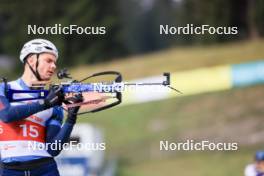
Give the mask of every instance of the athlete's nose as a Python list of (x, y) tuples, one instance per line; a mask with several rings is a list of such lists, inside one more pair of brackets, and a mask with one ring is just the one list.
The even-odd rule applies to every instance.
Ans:
[(56, 68), (56, 64), (54, 63), (52, 63), (51, 67), (54, 71)]

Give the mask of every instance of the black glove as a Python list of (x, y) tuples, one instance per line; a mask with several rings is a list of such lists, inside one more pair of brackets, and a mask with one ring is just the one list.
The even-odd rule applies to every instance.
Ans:
[(58, 106), (62, 105), (63, 100), (64, 102), (64, 97), (63, 93), (62, 88), (61, 86), (54, 86), (50, 88), (49, 93), (45, 99), (44, 98), (44, 103), (45, 109), (52, 108), (50, 107)]
[[(68, 116), (66, 120), (66, 122), (70, 123), (71, 124), (75, 124), (76, 122), (78, 112), (80, 108), (80, 106), (75, 106), (77, 107), (72, 107), (68, 109)], [(68, 102), (70, 104), (80, 103), (83, 102), (83, 98), (82, 94), (78, 94), (74, 96), (69, 99)]]

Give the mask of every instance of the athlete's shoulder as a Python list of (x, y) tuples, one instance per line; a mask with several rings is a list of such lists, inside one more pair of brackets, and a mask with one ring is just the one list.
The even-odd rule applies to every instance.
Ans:
[(7, 84), (2, 81), (1, 83), (0, 81), (0, 96), (5, 96), (5, 90), (7, 85), (9, 87), (7, 88), (18, 89), (16, 90), (24, 89), (24, 86), (21, 82), (21, 78), (11, 81), (7, 82)]
[[(9, 81), (7, 82), (7, 86), (8, 86), (13, 89), (18, 89), (19, 86), (20, 88), (20, 82), (19, 84), (20, 80), (19, 82), (20, 79), (15, 80)], [(2, 82), (4, 88), (5, 85), (4, 82), (3, 84)]]

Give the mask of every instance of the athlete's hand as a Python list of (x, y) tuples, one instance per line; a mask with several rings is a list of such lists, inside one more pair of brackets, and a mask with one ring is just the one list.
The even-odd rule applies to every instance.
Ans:
[[(77, 123), (76, 122), (78, 112), (80, 108), (80, 106), (75, 106), (77, 107), (72, 107), (68, 109), (68, 116), (66, 122), (73, 124)], [(83, 102), (83, 98), (82, 94), (78, 94), (76, 95), (72, 97), (71, 96), (70, 103), (71, 104), (79, 103)]]
[(49, 93), (45, 99), (44, 100), (44, 105), (46, 109), (56, 106), (58, 106), (62, 105), (63, 100), (64, 102), (64, 97), (63, 93), (62, 88), (61, 86), (52, 86), (49, 91)]

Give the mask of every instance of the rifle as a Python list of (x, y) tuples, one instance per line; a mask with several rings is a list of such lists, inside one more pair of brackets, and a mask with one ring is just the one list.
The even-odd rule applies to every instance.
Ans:
[[(93, 105), (93, 109), (88, 111), (77, 113), (79, 114), (92, 113), (100, 111), (111, 108), (118, 105), (122, 102), (122, 93), (126, 88), (128, 86), (164, 86), (177, 92), (181, 93), (180, 91), (170, 86), (170, 73), (164, 73), (163, 75), (165, 79), (163, 82), (153, 83), (127, 83), (123, 81), (121, 73), (114, 71), (106, 71), (93, 74), (80, 80), (73, 80), (72, 78), (66, 69), (61, 69), (57, 74), (58, 79), (69, 79), (68, 81), (57, 84), (49, 84), (49, 87), (56, 86), (61, 86), (63, 93), (65, 97), (64, 108), (67, 111), (68, 108), (79, 106), (84, 107)], [(49, 92), (49, 90), (44, 88), (46, 85), (46, 83), (40, 82), (33, 84), (31, 90), (17, 90), (10, 88), (7, 82), (7, 79), (2, 79), (5, 85), (5, 92), (7, 99), (11, 102), (16, 102), (31, 101), (45, 99)], [(80, 103), (69, 103), (68, 101), (74, 94), (80, 94), (85, 97), (86, 97), (84, 101)], [(93, 78), (101, 77), (103, 76), (113, 76), (112, 80), (107, 82), (105, 81), (92, 83), (88, 81)], [(20, 98), (18, 97), (23, 94), (28, 94), (33, 95), (30, 97), (24, 97)], [(97, 95), (96, 98), (89, 99), (91, 97), (89, 93), (93, 93)], [(111, 99), (110, 103), (105, 103), (106, 101)], [(101, 105), (101, 107), (97, 106)]]

